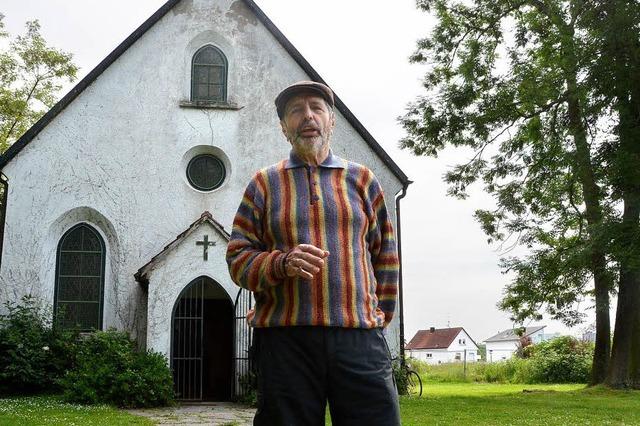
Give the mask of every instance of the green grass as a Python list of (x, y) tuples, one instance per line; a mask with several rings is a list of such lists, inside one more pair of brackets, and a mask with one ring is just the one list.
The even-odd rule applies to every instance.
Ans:
[[(614, 391), (600, 387), (586, 389), (581, 384), (540, 385), (475, 383), (429, 383), (425, 384), (423, 397), (401, 397), (402, 426), (448, 425), (541, 425), (545, 426), (564, 425), (640, 425), (640, 391)], [(106, 406), (83, 406), (63, 403), (59, 398), (49, 396), (0, 399), (0, 425), (14, 425), (18, 426), (39, 425), (152, 425), (152, 421)]]
[(0, 425), (6, 426), (51, 425), (69, 426), (78, 425), (153, 425), (154, 423), (147, 419), (129, 414), (125, 412), (105, 405), (87, 406), (64, 403), (56, 396), (37, 396), (33, 397), (5, 398), (0, 400)]
[(630, 425), (640, 424), (640, 391), (614, 391), (603, 388), (584, 389), (584, 385), (531, 385), (472, 383), (433, 383), (425, 385), (423, 397), (401, 397), (402, 425), (407, 426), (416, 426), (445, 424), (484, 425)]

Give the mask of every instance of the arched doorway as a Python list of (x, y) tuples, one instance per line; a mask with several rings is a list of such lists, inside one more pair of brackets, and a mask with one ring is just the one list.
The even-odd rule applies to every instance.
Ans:
[(171, 363), (174, 379), (174, 387), (177, 399), (189, 401), (225, 401), (230, 399), (232, 387), (233, 333), (234, 320), (233, 305), (226, 291), (211, 278), (203, 276), (196, 279), (187, 285), (178, 298), (173, 309), (172, 322), (172, 338)]

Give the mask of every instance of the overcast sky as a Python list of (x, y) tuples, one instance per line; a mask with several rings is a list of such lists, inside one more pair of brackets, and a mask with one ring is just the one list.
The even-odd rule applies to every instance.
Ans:
[[(416, 40), (427, 35), (434, 21), (415, 8), (415, 0), (319, 0), (257, 0), (256, 2), (333, 89), (376, 139), (414, 182), (402, 202), (402, 226), (405, 299), (405, 328), (408, 341), (418, 329), (462, 326), (478, 344), (499, 331), (512, 327), (507, 315), (495, 308), (509, 277), (502, 275), (497, 267), (500, 251), (486, 243), (486, 238), (472, 217), (474, 209), (491, 206), (491, 200), (478, 188), (468, 200), (462, 201), (447, 197), (442, 175), (450, 167), (465, 158), (461, 152), (448, 152), (436, 159), (423, 157), (418, 158), (396, 148), (404, 132), (396, 121), (407, 105), (420, 91), (420, 80), (424, 67), (408, 64), (408, 57), (414, 49)], [(40, 20), (43, 35), (49, 44), (74, 55), (74, 61), (80, 68), (79, 81), (162, 4), (164, 0), (2, 0), (0, 12), (6, 15), (5, 22), (8, 31), (14, 35), (23, 32), (25, 21), (36, 18)], [(569, 331), (554, 321), (542, 321), (550, 332), (577, 333), (581, 327)]]

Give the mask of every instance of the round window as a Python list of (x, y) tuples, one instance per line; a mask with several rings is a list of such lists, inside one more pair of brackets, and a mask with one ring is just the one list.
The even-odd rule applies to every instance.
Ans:
[(222, 161), (216, 156), (209, 154), (196, 155), (188, 164), (187, 169), (187, 177), (191, 185), (195, 188), (202, 191), (209, 191), (220, 187), (224, 180), (226, 175), (225, 167)]

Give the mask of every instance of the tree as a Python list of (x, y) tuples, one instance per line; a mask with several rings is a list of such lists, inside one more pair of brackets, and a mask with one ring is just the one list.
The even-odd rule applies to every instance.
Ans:
[(410, 106), (401, 121), (407, 133), (400, 145), (419, 155), (435, 156), (447, 146), (472, 148), (474, 154), (469, 162), (458, 165), (444, 176), (452, 195), (464, 198), (468, 186), (480, 180), (497, 201), (495, 210), (478, 210), (475, 215), (490, 240), (526, 248), (528, 254), (503, 258), (503, 268), (516, 274), (499, 306), (512, 312), (514, 320), (521, 322), (527, 318), (540, 318), (542, 309), (571, 326), (582, 320), (575, 304), (585, 297), (595, 297), (597, 333), (592, 383), (602, 382), (606, 374), (610, 352), (609, 297), (617, 272), (610, 248), (609, 225), (615, 222), (617, 205), (607, 178), (610, 171), (601, 160), (611, 155), (608, 140), (611, 134), (598, 125), (611, 117), (590, 84), (589, 71), (594, 57), (601, 53), (599, 39), (586, 29), (587, 17), (583, 0), (513, 0), (458, 2), (443, 0), (417, 0), (418, 8), (436, 13), (438, 23), (430, 37), (420, 40), (411, 61), (432, 64), (423, 82), (427, 93)]
[[(40, 33), (40, 25), (36, 19), (26, 23), (26, 34), (15, 38), (8, 43), (8, 50), (0, 50), (0, 155), (39, 119), (56, 101), (56, 96), (61, 88), (61, 82), (66, 79), (70, 82), (75, 80), (78, 68), (71, 62), (72, 55), (48, 46)], [(9, 38), (9, 34), (4, 29), (3, 19), (5, 15), (0, 14), (0, 40)]]
[(608, 384), (615, 387), (640, 387), (640, 35), (637, 30), (640, 23), (640, 2), (629, 0), (593, 0), (586, 4), (592, 24), (588, 30), (601, 42), (601, 53), (594, 62), (591, 77), (596, 94), (609, 109), (614, 117), (616, 138), (610, 142), (608, 161), (610, 165), (610, 180), (615, 196), (622, 201), (622, 215), (612, 228), (613, 252), (620, 269), (619, 292), (611, 366), (607, 379)]

